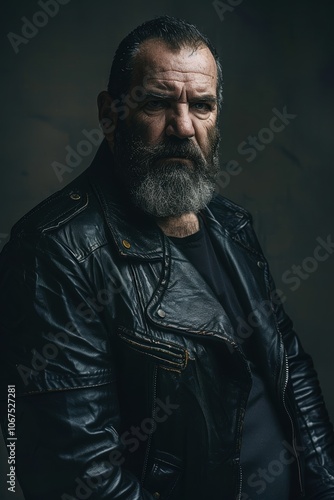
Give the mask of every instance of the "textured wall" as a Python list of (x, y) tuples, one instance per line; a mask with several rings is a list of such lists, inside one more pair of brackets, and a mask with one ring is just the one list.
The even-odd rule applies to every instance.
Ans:
[[(222, 159), (226, 164), (226, 173), (220, 177), (220, 189), (229, 197), (247, 207), (253, 213), (260, 240), (271, 265), (277, 286), (286, 296), (286, 306), (307, 349), (313, 355), (330, 413), (334, 417), (333, 385), (334, 381), (332, 311), (334, 256), (328, 247), (326, 260), (314, 259), (314, 252), (321, 239), (326, 241), (333, 233), (333, 97), (334, 69), (330, 19), (333, 9), (332, 2), (324, 0), (318, 4), (312, 0), (281, 0), (277, 2), (265, 0), (224, 0), (229, 10), (217, 12), (211, 1), (187, 0), (126, 0), (117, 4), (109, 0), (68, 0), (52, 18), (35, 15), (41, 8), (37, 1), (18, 0), (2, 4), (1, 37), (2, 68), (1, 75), (2, 112), (0, 212), (0, 245), (4, 243), (13, 223), (29, 209), (74, 178), (90, 163), (96, 149), (93, 145), (91, 153), (81, 158), (60, 179), (51, 165), (56, 161), (65, 163), (66, 146), (77, 147), (85, 132), (97, 128), (95, 101), (97, 93), (105, 88), (111, 59), (118, 42), (132, 28), (141, 22), (162, 13), (183, 17), (195, 23), (210, 36), (221, 54), (225, 77), (225, 104), (222, 116)], [(285, 109), (290, 116), (279, 130), (272, 118)], [(30, 26), (22, 39), (23, 16), (38, 23), (38, 30)], [(20, 495), (7, 494), (3, 484), (0, 494), (1, 498), (22, 499)], [(1, 456), (1, 482), (7, 471), (6, 458)], [(258, 137), (255, 149), (250, 150), (250, 136)]]

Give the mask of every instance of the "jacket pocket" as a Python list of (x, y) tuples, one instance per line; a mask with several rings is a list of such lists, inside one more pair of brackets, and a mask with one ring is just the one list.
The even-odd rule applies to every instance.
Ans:
[(173, 343), (168, 342), (154, 341), (154, 342), (149, 339), (129, 331), (121, 327), (120, 326), (117, 333), (120, 340), (128, 346), (131, 350), (148, 357), (152, 361), (164, 368), (177, 371), (185, 370), (188, 360), (188, 351)]
[(177, 494), (182, 473), (181, 460), (174, 456), (168, 453), (156, 450), (153, 460), (152, 466), (144, 482), (145, 488), (153, 494), (155, 499), (166, 500), (174, 498), (174, 493)]

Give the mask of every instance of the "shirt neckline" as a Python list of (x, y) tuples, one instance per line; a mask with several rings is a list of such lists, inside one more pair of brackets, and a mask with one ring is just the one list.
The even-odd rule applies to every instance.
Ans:
[(192, 243), (197, 242), (202, 239), (203, 239), (205, 230), (204, 228), (204, 224), (201, 216), (199, 213), (198, 217), (199, 223), (199, 230), (196, 232), (190, 235), (183, 237), (175, 237), (169, 236), (169, 238), (175, 245), (180, 246), (185, 246)]

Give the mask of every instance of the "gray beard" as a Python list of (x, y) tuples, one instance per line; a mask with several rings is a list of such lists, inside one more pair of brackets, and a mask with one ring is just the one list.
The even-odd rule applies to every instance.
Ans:
[[(215, 182), (219, 169), (218, 149), (219, 137), (217, 131), (211, 141), (211, 146), (209, 158), (204, 158), (200, 150), (188, 139), (182, 140), (175, 138), (170, 138), (167, 143), (156, 146), (147, 146), (138, 138), (122, 130), (115, 134), (115, 159), (118, 173), (129, 190), (132, 203), (149, 215), (159, 218), (172, 217), (191, 212), (197, 213), (205, 207), (211, 200), (215, 190)], [(173, 160), (167, 156), (182, 157), (190, 159), (192, 163)]]
[(167, 217), (178, 216), (185, 213), (193, 212), (197, 213), (205, 207), (211, 200), (215, 189), (215, 183), (208, 179), (199, 176), (189, 175), (189, 172), (185, 170), (185, 164), (175, 164), (169, 165), (164, 169), (159, 169), (149, 172), (142, 178), (140, 183), (134, 186), (131, 191), (133, 203), (147, 213), (156, 217)]

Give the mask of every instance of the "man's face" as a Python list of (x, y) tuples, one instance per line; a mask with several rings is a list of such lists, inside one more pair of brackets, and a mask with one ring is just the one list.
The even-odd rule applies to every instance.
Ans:
[(143, 96), (135, 106), (129, 107), (129, 116), (124, 120), (118, 118), (114, 141), (114, 155), (119, 173), (129, 187), (133, 202), (143, 210), (151, 215), (158, 217), (176, 216), (189, 212), (199, 212), (210, 200), (214, 190), (214, 183), (218, 170), (218, 153), (217, 104), (217, 72), (215, 60), (207, 47), (201, 46), (195, 52), (189, 48), (184, 48), (177, 52), (172, 51), (163, 42), (156, 40), (148, 40), (142, 44), (136, 57), (131, 89), (129, 95), (134, 87), (141, 87)]

